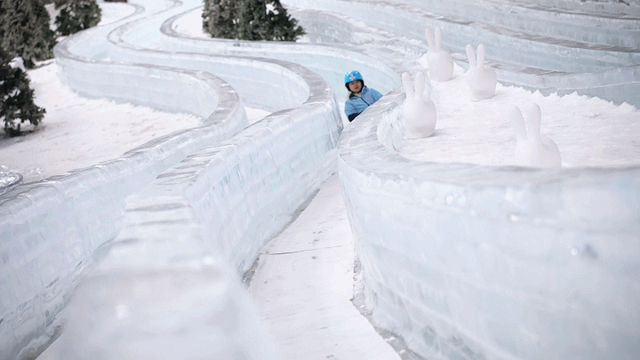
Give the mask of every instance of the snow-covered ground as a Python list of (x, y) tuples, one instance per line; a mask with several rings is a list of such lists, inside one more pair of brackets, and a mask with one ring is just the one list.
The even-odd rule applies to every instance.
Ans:
[[(12, 171), (23, 175), (23, 182), (33, 182), (69, 171), (86, 167), (108, 160), (115, 159), (124, 153), (153, 139), (183, 129), (195, 127), (202, 124), (202, 120), (192, 115), (168, 113), (146, 107), (116, 102), (104, 99), (89, 99), (75, 93), (61, 82), (57, 75), (57, 67), (54, 61), (28, 72), (35, 95), (35, 101), (38, 106), (44, 107), (47, 111), (41, 124), (23, 136), (11, 138), (0, 136), (0, 164)], [(246, 107), (246, 112), (250, 122), (254, 122), (269, 114), (264, 110)]]
[(385, 343), (353, 305), (354, 244), (337, 176), (333, 176), (322, 187), (318, 193), (294, 222), (268, 244), (262, 251), (249, 289), (264, 320), (279, 347), (283, 359), (397, 359), (398, 355)]
[(119, 104), (105, 99), (88, 99), (78, 95), (62, 84), (57, 75), (57, 66), (54, 62), (28, 72), (35, 95), (36, 104), (48, 110), (40, 126), (23, 136), (0, 139), (0, 163), (24, 175), (24, 182), (37, 181), (55, 175), (96, 164), (102, 161), (113, 159), (134, 148), (156, 137), (165, 135), (177, 130), (198, 126), (203, 122), (193, 115), (165, 113), (148, 108), (123, 103)]
[(441, 163), (460, 162), (498, 166), (514, 164), (515, 135), (513, 125), (508, 116), (511, 106), (515, 105), (523, 109), (529, 103), (538, 103), (542, 112), (542, 133), (555, 141), (561, 153), (563, 167), (608, 167), (637, 165), (640, 161), (640, 143), (637, 138), (640, 133), (640, 111), (630, 104), (616, 105), (606, 100), (575, 94), (560, 96), (553, 94), (546, 96), (539, 93), (512, 86), (497, 85), (496, 94), (493, 98), (481, 101), (472, 101), (466, 86), (463, 69), (456, 67), (454, 79), (444, 82), (432, 82), (432, 97), (438, 112), (436, 135), (426, 139), (408, 140), (400, 152), (407, 158)]

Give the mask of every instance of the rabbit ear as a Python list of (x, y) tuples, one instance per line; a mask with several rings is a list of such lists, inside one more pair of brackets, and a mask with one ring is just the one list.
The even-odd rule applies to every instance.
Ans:
[(441, 38), (442, 40), (441, 29), (438, 27), (436, 27), (435, 30), (434, 38), (435, 42), (435, 47), (438, 49), (442, 48), (441, 47)]
[(476, 57), (475, 52), (473, 48), (470, 44), (467, 44), (466, 47), (466, 52), (470, 67), (476, 67), (477, 62), (476, 61)]
[(540, 131), (541, 127), (541, 109), (536, 103), (532, 103), (527, 106), (525, 115), (526, 117), (528, 133), (534, 137), (540, 137), (541, 133)]
[(520, 110), (517, 106), (511, 106), (509, 111), (508, 116), (513, 126), (515, 135), (517, 140), (522, 140), (526, 138), (527, 134), (525, 127), (524, 120), (522, 114)]
[(407, 99), (408, 98), (413, 96), (414, 90), (413, 82), (409, 73), (407, 72), (403, 72), (402, 75), (402, 80), (404, 91), (406, 95)]
[(483, 44), (479, 44), (477, 50), (477, 64), (478, 66), (482, 66), (484, 64), (485, 54), (485, 48)]
[(415, 95), (421, 98), (422, 98), (424, 90), (425, 84), (425, 78), (424, 73), (420, 71), (416, 73), (415, 78)]
[(425, 34), (427, 41), (429, 49), (430, 50), (435, 49), (436, 45), (432, 31), (428, 28), (425, 29)]

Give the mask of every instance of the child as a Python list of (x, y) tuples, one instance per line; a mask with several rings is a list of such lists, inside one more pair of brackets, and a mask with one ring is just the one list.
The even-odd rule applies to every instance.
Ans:
[(376, 89), (365, 87), (362, 75), (358, 71), (354, 70), (345, 75), (345, 85), (350, 94), (348, 99), (345, 104), (345, 112), (350, 122), (369, 106), (379, 100), (382, 96)]

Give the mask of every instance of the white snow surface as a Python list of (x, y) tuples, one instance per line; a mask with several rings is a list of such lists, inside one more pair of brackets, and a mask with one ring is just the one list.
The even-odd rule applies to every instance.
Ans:
[[(41, 124), (23, 136), (11, 138), (5, 137), (0, 138), (0, 164), (23, 175), (23, 182), (32, 182), (77, 169), (83, 168), (118, 157), (126, 152), (155, 138), (169, 134), (175, 131), (200, 126), (203, 120), (189, 114), (178, 114), (159, 111), (148, 107), (116, 102), (105, 99), (88, 99), (75, 93), (61, 82), (57, 75), (57, 68), (55, 61), (28, 72), (35, 95), (35, 103), (47, 111)], [(249, 122), (254, 122), (266, 116), (269, 112), (259, 109), (246, 107), (246, 111)]]
[(106, 160), (114, 159), (126, 152), (154, 138), (168, 134), (177, 130), (194, 127), (203, 124), (200, 118), (186, 114), (175, 114), (157, 111), (150, 108), (102, 99), (88, 99), (80, 96), (61, 83), (57, 76), (57, 66), (54, 62), (28, 72), (35, 95), (35, 103), (47, 110), (41, 124), (32, 131), (22, 136), (11, 138), (4, 137), (0, 139), (0, 163), (24, 175), (23, 182), (37, 181), (55, 175), (90, 166)]
[(509, 107), (515, 105), (521, 107), (533, 101), (542, 108), (542, 133), (554, 140), (558, 146), (561, 154), (563, 167), (606, 167), (638, 165), (640, 161), (640, 111), (630, 104), (616, 105), (606, 100), (575, 94), (560, 96), (553, 94), (547, 96), (518, 87), (498, 85), (494, 98), (473, 102), (465, 82), (463, 70), (456, 65), (453, 79), (446, 82), (432, 82), (432, 97), (437, 109), (438, 116), (435, 135), (428, 138), (407, 140), (399, 152), (409, 159), (441, 163), (460, 162), (494, 166), (514, 165), (515, 134), (508, 116)]
[(354, 253), (354, 240), (350, 229), (337, 175), (334, 175), (324, 184), (318, 193), (294, 222), (268, 244), (262, 251), (249, 290), (284, 359), (395, 359), (399, 358), (389, 345), (380, 340), (379, 336), (351, 302), (353, 297)]
[(135, 7), (131, 5), (124, 3), (111, 3), (103, 1), (99, 3), (101, 10), (101, 20), (99, 25), (105, 25), (110, 24), (134, 13), (135, 11)]
[(197, 9), (193, 10), (186, 13), (182, 16), (177, 19), (173, 22), (173, 29), (182, 34), (185, 35), (198, 38), (206, 38), (211, 37), (203, 31), (202, 26), (202, 7)]

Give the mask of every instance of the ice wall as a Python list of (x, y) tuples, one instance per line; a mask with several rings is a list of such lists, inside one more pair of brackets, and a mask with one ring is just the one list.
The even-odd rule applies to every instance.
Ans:
[[(192, 113), (204, 118), (202, 127), (172, 134), (152, 141), (125, 154), (121, 158), (40, 182), (15, 188), (0, 198), (0, 238), (8, 240), (0, 244), (2, 279), (0, 283), (0, 293), (5, 294), (0, 301), (0, 358), (33, 357), (52, 334), (58, 312), (66, 303), (79, 278), (100, 253), (98, 249), (118, 234), (122, 226), (125, 198), (152, 182), (158, 174), (198, 150), (213, 145), (246, 127), (246, 118), (238, 94), (229, 84), (198, 66), (230, 78), (243, 76), (248, 84), (254, 86), (273, 81), (272, 85), (290, 92), (267, 91), (254, 96), (255, 104), (272, 104), (272, 109), (279, 110), (305, 103), (324, 108), (334, 106), (332, 94), (320, 77), (307, 75), (309, 71), (297, 65), (278, 61), (271, 62), (245, 58), (215, 61), (212, 56), (195, 54), (171, 56), (171, 51), (135, 49), (100, 43), (100, 33), (106, 38), (119, 23), (108, 26), (94, 29), (63, 41), (55, 50), (63, 79), (77, 91), (90, 96), (105, 97), (147, 105), (166, 110)], [(323, 141), (324, 147), (314, 143), (309, 144), (313, 149), (300, 148), (300, 154), (318, 153), (331, 143), (321, 139), (323, 134), (335, 138), (336, 126), (324, 127), (325, 133), (317, 133), (314, 140)], [(303, 108), (310, 113), (297, 121), (308, 120), (311, 115), (326, 120), (326, 112)], [(291, 190), (292, 204), (299, 200), (300, 191)], [(150, 6), (157, 11), (164, 11), (164, 5), (156, 2)], [(139, 8), (130, 20), (144, 15), (144, 9)], [(283, 166), (287, 169), (286, 161), (295, 162), (298, 158), (284, 158)], [(276, 127), (287, 128), (284, 123), (278, 122)], [(94, 30), (99, 33), (94, 37), (88, 35)], [(315, 179), (304, 184), (316, 184)], [(279, 222), (268, 223), (276, 227)]]
[(637, 42), (640, 29), (640, 17), (623, 18), (604, 14), (561, 11), (541, 5), (520, 6), (515, 3), (488, 1), (471, 2), (459, 1), (437, 2), (433, 1), (396, 0), (392, 2), (382, 2), (370, 0), (345, 1), (341, 0), (314, 1), (308, 0), (286, 0), (287, 5), (309, 9), (344, 14), (354, 22), (361, 21), (372, 27), (396, 34), (398, 38), (408, 38), (421, 41), (426, 45), (424, 34), (425, 27), (441, 27), (443, 34), (443, 46), (453, 52), (458, 63), (466, 67), (465, 45), (485, 43), (487, 60), (497, 69), (499, 82), (537, 89), (546, 94), (553, 92), (564, 94), (576, 91), (581, 94), (601, 97), (618, 103), (625, 102), (640, 106), (640, 91), (638, 87), (640, 76), (640, 47)]
[[(153, 179), (158, 172), (182, 159), (189, 152), (220, 140), (239, 130), (245, 120), (244, 109), (240, 106), (235, 93), (217, 79), (201, 73), (197, 79), (191, 76), (181, 77), (171, 73), (177, 85), (182, 80), (188, 80), (183, 93), (186, 97), (193, 91), (199, 91), (198, 85), (207, 88), (211, 95), (205, 107), (212, 108), (206, 125), (154, 140), (125, 154), (121, 158), (32, 184), (17, 187), (0, 197), (0, 238), (5, 239), (0, 245), (2, 279), (0, 283), (1, 303), (0, 342), (0, 358), (15, 358), (19, 350), (26, 347), (30, 341), (43, 342), (38, 338), (52, 322), (56, 314), (66, 301), (68, 293), (87, 264), (91, 263), (94, 251), (102, 244), (115, 236), (120, 225), (125, 196), (139, 189)], [(150, 77), (135, 84), (151, 87), (149, 92), (156, 88)], [(167, 81), (167, 73), (160, 73), (159, 83)], [(174, 99), (179, 102), (180, 96), (175, 94)], [(148, 74), (155, 69), (145, 69)], [(217, 107), (216, 98), (222, 102)]]
[(345, 129), (339, 144), (339, 172), (362, 267), (367, 303), (373, 310), (374, 323), (402, 335), (410, 348), (428, 359), (568, 359), (634, 359), (640, 351), (640, 331), (636, 324), (640, 319), (640, 272), (640, 167), (549, 170), (531, 170), (513, 167), (491, 167), (468, 164), (441, 164), (412, 161), (402, 157), (392, 149), (399, 136), (395, 123), (402, 95), (392, 92), (356, 119), (357, 125)]
[[(69, 322), (61, 338), (44, 358), (62, 359), (70, 353), (80, 358), (87, 354), (101, 358), (187, 358), (272, 359), (276, 356), (265, 333), (257, 323), (257, 318), (245, 292), (240, 289), (238, 274), (248, 270), (263, 245), (293, 218), (296, 211), (335, 169), (336, 146), (341, 124), (331, 92), (319, 76), (307, 71), (304, 79), (311, 85), (311, 99), (301, 107), (273, 114), (218, 145), (191, 154), (174, 167), (160, 174), (149, 188), (127, 198), (124, 226), (97, 269), (86, 277), (69, 309)], [(119, 308), (127, 313), (123, 320), (118, 313)], [(78, 334), (83, 334), (84, 342), (77, 343)]]
[[(534, 34), (543, 37), (577, 43), (591, 44), (595, 47), (623, 50), (640, 50), (640, 7), (611, 2), (594, 7), (592, 2), (579, 1), (565, 2), (564, 9), (561, 1), (481, 1), (471, 2), (464, 0), (456, 0), (444, 2), (435, 0), (392, 0), (393, 3), (412, 5), (429, 12), (450, 18), (472, 21), (476, 23), (487, 24), (510, 31), (512, 36)], [(567, 59), (571, 64), (575, 59)]]

